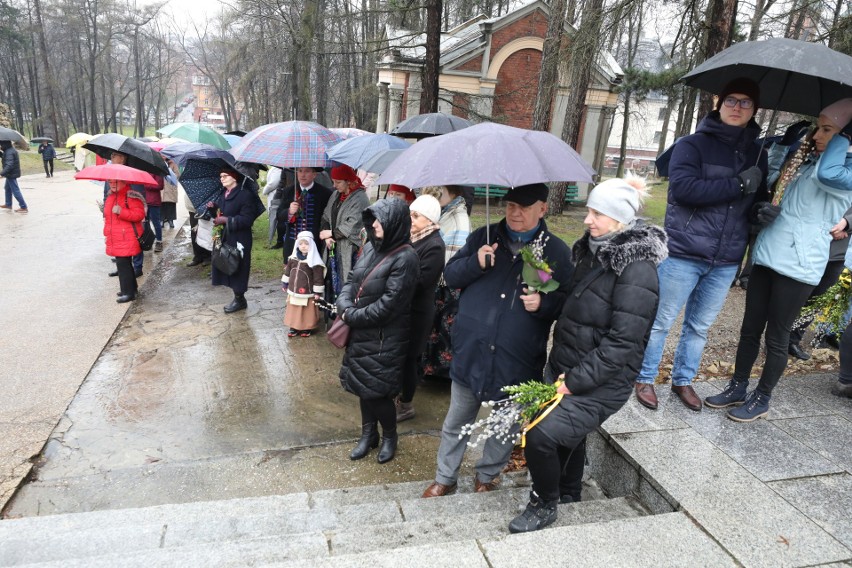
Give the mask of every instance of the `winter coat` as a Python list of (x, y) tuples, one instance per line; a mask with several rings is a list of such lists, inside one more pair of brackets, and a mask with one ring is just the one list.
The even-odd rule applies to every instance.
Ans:
[[(322, 254), (325, 242), (319, 239), (320, 227), (333, 190), (314, 181), (314, 185), (305, 195), (310, 195), (312, 218), (308, 227), (292, 226), (289, 219), (289, 206), (295, 199), (295, 188), (293, 184), (287, 184), (280, 188), (276, 193), (280, 198), (277, 205), (277, 218), (281, 223), (279, 230), (279, 234), (283, 239), (284, 248), (283, 253), (286, 259), (292, 252), (295, 245), (295, 237), (298, 232), (305, 230), (312, 232), (319, 253)], [(359, 219), (361, 211), (358, 211)], [(286, 232), (281, 230), (286, 228)]]
[(287, 287), (288, 294), (301, 298), (312, 298), (314, 294), (323, 294), (325, 289), (324, 286), (324, 277), (325, 267), (320, 265), (316, 266), (310, 266), (307, 261), (297, 259), (291, 257), (286, 264), (282, 281)]
[(446, 245), (445, 254), (445, 264), (463, 247), (471, 231), (471, 227), (466, 205), (464, 199), (459, 195), (442, 208), (439, 223), (441, 237)]
[(164, 180), (162, 176), (156, 175), (154, 177), (158, 183), (158, 187), (153, 187), (145, 186), (145, 199), (148, 206), (153, 206), (158, 207), (162, 205), (162, 192), (164, 188)]
[(239, 242), (243, 247), (243, 256), (238, 269), (233, 275), (229, 276), (212, 267), (211, 276), (213, 285), (222, 285), (230, 287), (235, 294), (244, 294), (247, 290), (251, 267), (252, 233), (252, 226), (254, 221), (259, 214), (257, 206), (259, 201), (256, 184), (248, 180), (242, 185), (238, 186), (226, 197), (224, 191), (215, 203), (220, 215), (227, 217), (225, 243), (234, 246)]
[(445, 255), (444, 254), (445, 246), (439, 231), (436, 230), (427, 236), (411, 244), (419, 258), (419, 276), (412, 301), (411, 314), (412, 321), (411, 342), (409, 353), (413, 356), (418, 356), (425, 348), (426, 339), (434, 321), (436, 307), (435, 302), (435, 296), (438, 282), (443, 272)]
[(740, 264), (749, 239), (750, 213), (755, 201), (767, 200), (768, 194), (764, 180), (756, 194), (744, 198), (737, 174), (757, 164), (767, 177), (767, 156), (755, 142), (760, 133), (760, 126), (752, 119), (745, 128), (727, 125), (720, 120), (718, 111), (713, 111), (701, 121), (696, 132), (679, 140), (673, 150), (669, 167), (669, 181), (668, 202), (665, 218), (665, 229), (668, 235), (669, 254), (673, 257), (693, 259), (719, 265)]
[[(115, 193), (110, 192), (107, 196), (104, 203), (104, 233), (106, 244), (106, 255), (114, 257), (131, 257), (140, 253), (141, 249), (137, 237), (142, 235), (144, 228), (141, 222), (146, 218), (146, 206), (143, 195), (126, 184), (121, 184), (121, 189)], [(115, 205), (121, 206), (121, 211), (117, 215), (112, 212)]]
[(755, 265), (762, 265), (797, 281), (812, 285), (819, 284), (829, 259), (831, 236), (828, 232), (846, 213), (852, 203), (852, 153), (848, 139), (836, 134), (829, 142), (825, 150), (816, 162), (809, 161), (802, 164), (797, 175), (788, 185), (783, 196), (780, 215), (760, 232), (757, 238), (753, 257)]
[[(341, 205), (334, 218), (332, 214), (335, 204), (340, 199), (340, 193), (335, 190), (329, 199), (321, 220), (320, 230), (332, 230), (335, 246), (335, 252), (338, 264), (340, 268), (342, 282), (346, 282), (353, 265), (353, 258), (361, 246), (361, 230), (364, 226), (363, 213), (371, 205), (364, 189), (357, 189), (352, 191)], [(318, 243), (323, 242), (317, 239)]]
[(581, 437), (598, 426), (608, 417), (619, 410), (628, 399), (642, 364), (645, 349), (657, 309), (659, 289), (657, 267), (667, 255), (666, 236), (661, 228), (649, 225), (638, 225), (615, 235), (599, 247), (596, 256), (589, 250), (589, 232), (574, 244), (573, 251), (576, 263), (569, 294), (555, 327), (553, 345), (545, 371), (545, 381), (554, 382), (560, 374), (565, 373), (565, 384), (573, 395), (564, 396), (560, 404), (564, 410), (570, 409), (571, 425)]
[(21, 175), (19, 152), (9, 143), (4, 143), (1, 163), (2, 163), (2, 169), (0, 169), (0, 176), (11, 179), (18, 179)]
[(42, 156), (43, 161), (47, 161), (55, 159), (56, 155), (56, 152), (53, 146), (48, 144), (38, 147), (38, 153), (43, 155)]
[(450, 372), (452, 380), (470, 389), (480, 401), (505, 399), (502, 387), (540, 378), (546, 359), (547, 343), (551, 325), (560, 313), (568, 291), (573, 270), (571, 251), (565, 243), (549, 232), (543, 219), (534, 239), (543, 234), (549, 236), (544, 249), (544, 257), (553, 269), (553, 276), (560, 285), (557, 290), (542, 295), (540, 310), (528, 313), (519, 297), (523, 292), (522, 272), (523, 262), (520, 254), (512, 254), (504, 220), (490, 227), (491, 243), (498, 243), (493, 266), (485, 271), (480, 268), (477, 252), (486, 242), (485, 226), (471, 233), (464, 247), (447, 263), (443, 274), (449, 288), (461, 288), (458, 312), (452, 327), (453, 357)]
[[(411, 303), (419, 276), (419, 259), (409, 243), (410, 219), (407, 204), (399, 200), (378, 200), (363, 213), (363, 223), (367, 227), (368, 241), (336, 303), (338, 312), (351, 329), (349, 342), (339, 374), (341, 384), (345, 390), (365, 399), (377, 399), (395, 396), (401, 389), (401, 375), (409, 344)], [(379, 220), (384, 231), (384, 239), (376, 239), (372, 224), (375, 219)], [(372, 272), (382, 259), (402, 245), (402, 247)], [(356, 296), (363, 283), (363, 290), (356, 301)]]

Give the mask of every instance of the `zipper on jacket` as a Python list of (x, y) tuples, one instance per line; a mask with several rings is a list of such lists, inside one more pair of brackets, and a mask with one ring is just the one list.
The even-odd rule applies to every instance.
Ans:
[(686, 225), (685, 223), (684, 229), (686, 229), (690, 226), (689, 225), (697, 210), (696, 208), (693, 208), (691, 213), (687, 220)]

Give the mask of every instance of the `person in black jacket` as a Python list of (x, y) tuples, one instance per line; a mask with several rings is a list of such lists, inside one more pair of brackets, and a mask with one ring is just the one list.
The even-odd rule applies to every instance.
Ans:
[(53, 177), (54, 167), (54, 160), (56, 156), (56, 151), (50, 142), (45, 141), (40, 144), (38, 148), (38, 153), (42, 155), (44, 169), (47, 177)]
[(411, 303), (419, 276), (419, 259), (409, 242), (411, 221), (407, 204), (401, 200), (384, 199), (367, 208), (362, 214), (368, 240), (336, 302), (337, 313), (351, 329), (339, 376), (343, 388), (359, 397), (362, 425), (361, 438), (349, 458), (353, 460), (361, 459), (379, 444), (378, 422), (382, 427), (381, 447), (377, 457), (380, 464), (394, 459), (397, 446), (395, 396), (400, 392), (402, 368), (408, 353), (411, 327)]
[[(314, 181), (322, 168), (301, 167), (295, 168), (296, 184), (287, 182), (288, 176), (283, 174), (280, 201), (277, 211), (278, 237), (283, 247), (283, 260), (285, 264), (293, 251), (298, 233), (305, 230), (312, 232), (321, 256), (325, 247), (324, 243), (319, 237), (321, 219), (333, 190)], [(274, 248), (279, 248), (277, 244)]]
[(445, 254), (445, 245), (440, 234), (438, 222), (440, 218), (441, 206), (437, 199), (429, 195), (421, 195), (410, 204), (411, 228), (411, 242), (419, 258), (420, 276), (417, 282), (411, 312), (412, 324), (409, 349), (403, 369), (402, 380), (402, 391), (397, 402), (396, 422), (408, 420), (415, 417), (413, 400), (420, 375), (418, 371), (420, 358), (425, 349), (427, 338), (432, 326), (436, 309), (435, 298), (438, 282), (443, 271)]
[(571, 291), (556, 324), (553, 345), (544, 373), (546, 382), (562, 381), (557, 390), (563, 396), (558, 406), (526, 434), (525, 458), (534, 485), (526, 510), (509, 524), (512, 533), (532, 531), (545, 527), (556, 519), (557, 502), (579, 501), (587, 435), (623, 406), (629, 398), (640, 368), (658, 303), (658, 284), (657, 267), (668, 254), (665, 233), (660, 227), (642, 224), (636, 218), (644, 191), (644, 180), (634, 178), (630, 180), (610, 179), (594, 187), (587, 200), (588, 214), (584, 221), (588, 231), (573, 246), (575, 269), (570, 283)]
[(2, 167), (0, 170), (0, 177), (5, 178), (5, 204), (0, 207), (0, 209), (12, 210), (12, 197), (14, 196), (20, 207), (14, 211), (21, 213), (28, 213), (27, 205), (21, 193), (17, 180), (21, 175), (20, 160), (18, 152), (14, 147), (11, 141), (4, 140), (0, 142), (0, 148), (2, 148)]
[[(540, 378), (546, 361), (548, 340), (551, 326), (560, 313), (568, 291), (573, 267), (570, 248), (549, 231), (543, 218), (547, 210), (548, 187), (542, 183), (512, 188), (506, 195), (506, 218), (487, 229), (483, 227), (471, 233), (464, 246), (446, 265), (444, 275), (448, 287), (461, 289), (458, 312), (452, 327), (451, 401), (443, 426), (435, 481), (422, 493), (425, 498), (443, 496), (455, 491), (460, 468), (469, 436), (460, 436), (462, 426), (473, 422), (484, 401), (506, 399), (502, 387)], [(513, 447), (491, 438), (484, 443), (483, 456), (476, 464), (475, 491), (482, 492), (492, 491), (499, 482), (499, 474), (508, 462)], [(559, 289), (543, 294), (530, 290), (522, 279), (523, 260), (520, 250), (529, 245), (542, 246), (544, 258), (552, 268)]]

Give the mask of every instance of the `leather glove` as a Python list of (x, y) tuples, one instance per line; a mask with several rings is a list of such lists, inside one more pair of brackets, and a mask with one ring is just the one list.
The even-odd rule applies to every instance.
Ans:
[(226, 216), (218, 215), (214, 220), (214, 225), (223, 225), (227, 223), (228, 218)]
[(746, 196), (754, 194), (762, 182), (764, 175), (761, 169), (757, 166), (753, 166), (742, 172), (737, 176), (740, 183), (743, 195)]
[(116, 214), (116, 215), (120, 214), (121, 210), (121, 207), (118, 205), (114, 205), (112, 209), (112, 213)]
[(757, 219), (761, 226), (766, 226), (773, 222), (781, 213), (781, 205), (773, 205), (768, 202), (762, 202), (758, 204), (757, 213)]
[(788, 127), (784, 134), (780, 144), (784, 146), (789, 146), (794, 143), (806, 133), (812, 123), (807, 120), (802, 120)]

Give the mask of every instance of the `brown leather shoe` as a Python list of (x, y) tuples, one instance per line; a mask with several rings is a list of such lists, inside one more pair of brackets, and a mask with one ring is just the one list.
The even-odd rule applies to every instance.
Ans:
[(497, 477), (486, 483), (482, 483), (476, 476), (474, 485), (474, 489), (476, 493), (483, 493), (492, 491), (496, 490), (500, 483), (500, 479), (501, 478)]
[(427, 487), (421, 497), (423, 498), (438, 497), (448, 495), (454, 493), (457, 488), (457, 484), (445, 485), (434, 481), (430, 486)]
[(636, 397), (640, 404), (652, 410), (657, 410), (658, 406), (658, 400), (653, 385), (645, 383), (636, 383), (635, 385)]
[(694, 411), (701, 411), (702, 407), (702, 401), (691, 385), (685, 385), (683, 386), (672, 386), (671, 388), (674, 393), (679, 397), (686, 407)]

